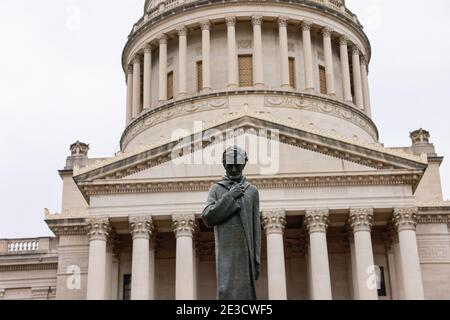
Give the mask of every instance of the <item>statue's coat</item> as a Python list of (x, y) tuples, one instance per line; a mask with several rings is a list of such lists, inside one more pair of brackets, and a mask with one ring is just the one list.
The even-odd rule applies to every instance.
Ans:
[(256, 300), (255, 282), (260, 276), (261, 228), (259, 205), (259, 194), (257, 189), (246, 181), (244, 176), (239, 183), (245, 188), (244, 195), (236, 201), (228, 192), (236, 182), (225, 176), (221, 182), (212, 186), (209, 192), (206, 207), (202, 214), (202, 219), (208, 227), (214, 227), (216, 256), (216, 270), (218, 285), (218, 300)]

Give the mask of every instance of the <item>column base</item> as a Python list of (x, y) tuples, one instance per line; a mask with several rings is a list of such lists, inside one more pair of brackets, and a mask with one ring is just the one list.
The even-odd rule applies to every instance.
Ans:
[(281, 87), (282, 90), (285, 91), (291, 91), (291, 92), (295, 91), (295, 89), (289, 85), (287, 84), (283, 84)]
[(235, 91), (239, 89), (239, 86), (236, 84), (228, 84), (227, 87), (228, 90), (231, 91)]
[(205, 94), (210, 93), (213, 91), (212, 88), (208, 87), (203, 88), (200, 92), (201, 94)]
[(179, 93), (177, 97), (176, 96), (175, 100), (180, 100), (185, 99), (188, 95), (188, 93), (186, 92), (182, 92), (184, 93)]

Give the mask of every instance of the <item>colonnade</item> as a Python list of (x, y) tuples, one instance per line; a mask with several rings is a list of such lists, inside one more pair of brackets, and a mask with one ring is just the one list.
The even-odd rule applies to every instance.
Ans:
[[(356, 44), (350, 42), (348, 36), (338, 34), (328, 26), (320, 26), (310, 21), (301, 21), (299, 29), (303, 44), (304, 68), (304, 92), (313, 93), (317, 91), (314, 75), (314, 65), (312, 39), (312, 28), (319, 28), (322, 35), (326, 77), (326, 94), (330, 96), (336, 96), (335, 71), (333, 59), (333, 40), (339, 41), (343, 94), (343, 101), (353, 103), (355, 107), (370, 115), (370, 98), (368, 80), (368, 61)], [(137, 117), (145, 109), (151, 108), (152, 54), (158, 46), (159, 55), (158, 86), (158, 100), (160, 105), (168, 100), (167, 89), (168, 61), (168, 33), (159, 35), (157, 39), (148, 43), (135, 54), (131, 64), (127, 69), (127, 124)], [(235, 16), (225, 16), (224, 20), (226, 25), (227, 39), (226, 45), (227, 55), (227, 83), (226, 88), (213, 88), (223, 90), (235, 90), (239, 88), (238, 55), (236, 29), (237, 20)], [(258, 15), (250, 16), (253, 27), (253, 87), (258, 90), (268, 87), (264, 78), (264, 54), (262, 36), (262, 26), (265, 17)], [(188, 79), (187, 75), (189, 30), (185, 25), (179, 25), (174, 28), (178, 38), (178, 93), (175, 99), (180, 99), (188, 95)], [(279, 16), (277, 22), (279, 33), (280, 72), (281, 78), (280, 89), (292, 91), (290, 80), (289, 59), (288, 26), (291, 20), (285, 16)], [(202, 57), (202, 92), (208, 92), (212, 90), (211, 77), (211, 23), (207, 18), (198, 22), (201, 29), (202, 39), (201, 53)], [(350, 57), (352, 62), (352, 70), (350, 70)], [(142, 67), (144, 76), (141, 81)], [(349, 57), (349, 48), (351, 53)]]
[[(348, 221), (352, 270), (353, 294), (356, 299), (367, 300), (374, 300), (378, 299), (371, 234), (374, 215), (373, 209), (365, 208), (361, 209), (350, 209)], [(395, 208), (392, 220), (398, 242), (398, 251), (396, 257), (397, 273), (401, 278), (399, 282), (404, 299), (424, 299), (422, 280), (416, 234), (418, 208)], [(308, 252), (307, 257), (309, 268), (308, 275), (312, 300), (328, 300), (333, 299), (327, 243), (327, 233), (330, 213), (329, 209), (306, 209), (304, 226), (307, 233)], [(131, 216), (129, 221), (133, 244), (131, 298), (137, 300), (155, 299), (155, 273), (154, 228), (151, 216)], [(284, 235), (286, 224), (286, 212), (282, 210), (262, 211), (262, 227), (265, 231), (267, 242), (268, 299), (287, 300), (287, 292), (284, 247)], [(176, 240), (176, 266), (175, 299), (180, 300), (196, 299), (195, 252), (193, 237), (198, 229), (194, 215), (172, 215), (172, 224)], [(108, 286), (107, 273), (107, 245), (110, 226), (108, 218), (93, 218), (88, 221), (89, 257), (87, 299), (106, 299)]]

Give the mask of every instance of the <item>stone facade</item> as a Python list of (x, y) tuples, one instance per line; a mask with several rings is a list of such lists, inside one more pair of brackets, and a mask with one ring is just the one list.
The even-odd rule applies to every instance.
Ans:
[(347, 9), (343, 0), (299, 1), (213, 1), (208, 3), (176, 0), (147, 1), (143, 17), (134, 26), (124, 50), (122, 62), (127, 84), (126, 125), (121, 141), (121, 151), (111, 157), (100, 159), (88, 158), (89, 145), (79, 142), (72, 144), (65, 167), (59, 171), (63, 184), (61, 213), (52, 214), (46, 210), (44, 218), (56, 237), (50, 238), (0, 240), (0, 299), (215, 299), (216, 279), (214, 235), (200, 220), (208, 189), (224, 173), (220, 163), (206, 163), (205, 159), (221, 152), (223, 144), (237, 143), (248, 150), (250, 157), (259, 154), (263, 145), (272, 151), (269, 165), (258, 158), (245, 169), (248, 180), (260, 189), (262, 230), (262, 274), (256, 285), (259, 299), (450, 299), (450, 203), (443, 201), (439, 168), (443, 160), (436, 152), (428, 132), (422, 129), (411, 132), (412, 146), (386, 149), (379, 141), (377, 128), (371, 118), (368, 70), (371, 54), (370, 44), (356, 16)]

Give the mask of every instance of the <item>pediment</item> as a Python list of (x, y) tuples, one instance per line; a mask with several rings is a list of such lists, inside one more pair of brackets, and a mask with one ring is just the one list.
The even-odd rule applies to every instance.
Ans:
[[(177, 159), (177, 161), (170, 161), (148, 169), (135, 173), (123, 178), (129, 181), (146, 179), (150, 180), (155, 179), (179, 179), (191, 177), (217, 177), (224, 174), (224, 169), (221, 163), (221, 155), (225, 146), (237, 144), (249, 153), (249, 162), (245, 170), (245, 174), (251, 176), (271, 176), (278, 175), (338, 173), (353, 172), (363, 172), (377, 170), (368, 166), (333, 157), (323, 154), (283, 143), (275, 143), (272, 147), (272, 141), (263, 137), (259, 137), (253, 134), (242, 134), (235, 141), (232, 139), (227, 140), (220, 144), (207, 146), (203, 149), (197, 150)], [(266, 148), (259, 148), (260, 144), (268, 147)], [(271, 146), (275, 152), (270, 152)]]
[[(413, 172), (420, 179), (427, 165), (423, 159), (376, 145), (370, 145), (347, 140), (341, 137), (329, 135), (299, 126), (294, 123), (285, 124), (281, 121), (273, 122), (261, 115), (255, 114), (245, 114), (228, 121), (205, 128), (201, 134), (196, 133), (179, 140), (167, 142), (139, 150), (129, 154), (121, 154), (102, 163), (78, 170), (74, 170), (74, 179), (82, 191), (84, 187), (94, 184), (100, 185), (109, 181), (126, 181), (130, 182), (144, 179), (169, 180), (222, 176), (223, 170), (220, 163), (208, 164), (182, 163), (185, 158), (195, 158), (195, 154), (211, 154), (211, 149), (218, 148), (220, 155), (224, 147), (219, 148), (220, 143), (211, 138), (218, 133), (224, 133), (233, 130), (237, 137), (247, 137), (254, 136), (262, 130), (266, 130), (266, 136), (279, 142), (280, 148), (280, 170), (276, 172), (261, 172), (261, 166), (250, 163), (246, 171), (247, 175), (262, 175), (279, 176), (308, 175), (332, 173), (336, 175), (348, 172), (356, 173), (385, 172), (401, 171), (406, 172)], [(191, 148), (185, 148), (180, 152), (180, 141)], [(219, 142), (227, 141), (225, 138)]]

